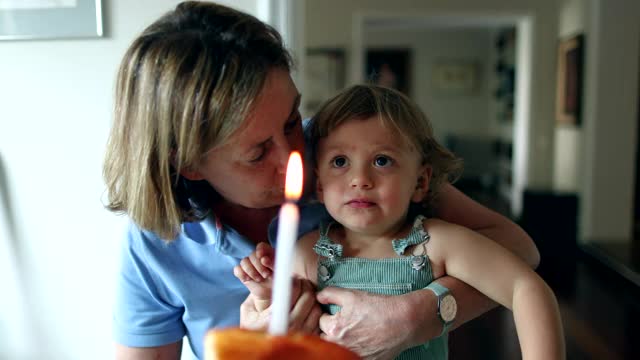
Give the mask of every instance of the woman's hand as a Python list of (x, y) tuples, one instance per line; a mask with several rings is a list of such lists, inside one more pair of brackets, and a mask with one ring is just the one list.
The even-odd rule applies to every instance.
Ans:
[[(309, 281), (304, 279), (294, 278), (292, 285), (292, 308), (289, 317), (289, 330), (294, 331), (308, 333), (319, 334), (319, 319), (322, 314), (320, 307), (315, 298), (316, 294), (314, 286)], [(260, 312), (256, 307), (255, 298), (250, 294), (245, 301), (241, 304), (240, 311), (240, 327), (248, 329), (266, 331), (268, 327), (271, 317), (271, 307)]]
[[(334, 315), (323, 314), (320, 319), (320, 327), (324, 339), (340, 344), (350, 349), (366, 359), (393, 359), (401, 352), (408, 348), (425, 342), (424, 335), (429, 329), (425, 329), (429, 321), (434, 318), (427, 315), (431, 311), (436, 314), (435, 296), (425, 294), (430, 291), (417, 291), (398, 296), (389, 296), (332, 287), (328, 287), (322, 290), (317, 296), (318, 301), (323, 304), (335, 304), (341, 306), (341, 310)], [(443, 325), (436, 321), (431, 321), (432, 326), (428, 326), (433, 337), (439, 335)]]

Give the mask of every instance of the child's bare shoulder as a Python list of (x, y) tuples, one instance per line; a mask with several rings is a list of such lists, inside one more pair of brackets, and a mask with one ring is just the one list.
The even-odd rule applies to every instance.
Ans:
[(463, 231), (463, 228), (455, 224), (436, 218), (428, 218), (423, 221), (423, 225), (424, 231), (430, 236), (429, 245), (433, 252), (439, 252), (452, 245), (450, 239), (460, 235), (460, 231)]
[(300, 251), (304, 253), (313, 253), (313, 247), (319, 237), (319, 230), (314, 230), (309, 232), (308, 232), (301, 236), (296, 243), (296, 247), (297, 251)]
[(464, 231), (465, 228), (461, 226), (436, 218), (425, 218), (423, 221), (423, 226), (424, 230), (432, 236), (436, 236), (441, 235), (450, 234), (451, 232)]
[(305, 243), (310, 243), (315, 244), (315, 242), (319, 237), (319, 230), (317, 229), (306, 233), (299, 238), (298, 243), (299, 244)]
[(436, 218), (424, 219), (423, 225), (425, 232), (429, 234), (430, 238), (428, 246), (430, 252), (434, 259), (442, 259), (446, 258), (447, 254), (453, 251), (458, 251), (464, 248), (469, 242), (476, 241), (481, 236), (468, 228)]

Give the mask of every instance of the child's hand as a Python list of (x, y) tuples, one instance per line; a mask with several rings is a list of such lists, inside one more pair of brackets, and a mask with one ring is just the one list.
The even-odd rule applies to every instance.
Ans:
[(269, 244), (262, 242), (257, 245), (255, 251), (248, 257), (241, 260), (240, 264), (234, 267), (234, 275), (243, 282), (257, 300), (270, 300), (271, 296), (272, 278), (275, 251)]

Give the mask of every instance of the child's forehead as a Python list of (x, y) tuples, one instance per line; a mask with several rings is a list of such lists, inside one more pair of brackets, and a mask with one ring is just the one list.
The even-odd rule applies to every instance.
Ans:
[(345, 117), (338, 120), (329, 122), (327, 129), (327, 135), (330, 136), (347, 128), (370, 128), (380, 130), (387, 130), (392, 131), (391, 121), (382, 115), (372, 115), (370, 116), (361, 116)]
[(399, 126), (395, 126), (393, 121), (381, 115), (375, 115), (367, 117), (348, 118), (335, 126), (331, 129), (328, 130), (326, 138), (337, 138), (342, 136), (359, 137), (370, 137), (380, 135), (385, 139), (396, 141), (403, 143), (409, 138), (409, 134), (402, 134)]
[(399, 150), (406, 149), (413, 150), (413, 143), (406, 137), (401, 135), (398, 129), (391, 127), (388, 122), (377, 118), (367, 118), (365, 119), (356, 119), (345, 121), (329, 131), (327, 136), (319, 141), (320, 148), (325, 151), (336, 148), (361, 148), (365, 147), (370, 149), (383, 148), (390, 150), (396, 149)]

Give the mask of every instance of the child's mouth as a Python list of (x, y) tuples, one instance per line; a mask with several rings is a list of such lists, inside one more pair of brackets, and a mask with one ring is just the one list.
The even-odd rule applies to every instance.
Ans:
[(355, 208), (366, 208), (371, 207), (375, 205), (375, 203), (367, 200), (361, 199), (356, 199), (348, 202), (347, 205), (348, 205)]

